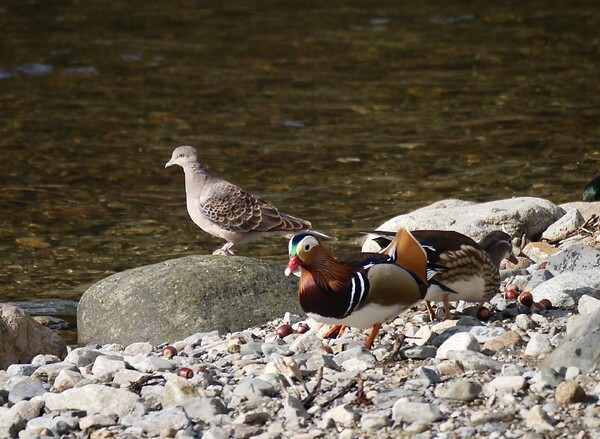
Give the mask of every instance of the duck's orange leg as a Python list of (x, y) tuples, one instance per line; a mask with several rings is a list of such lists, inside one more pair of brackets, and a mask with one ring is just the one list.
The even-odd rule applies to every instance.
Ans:
[(382, 325), (381, 323), (376, 323), (378, 324), (373, 325), (370, 336), (369, 337), (365, 343), (365, 347), (368, 349), (371, 349), (373, 343), (378, 334), (380, 329)]
[(328, 339), (335, 338), (339, 338), (344, 332), (347, 326), (343, 325), (333, 325), (327, 332), (327, 333), (322, 337)]

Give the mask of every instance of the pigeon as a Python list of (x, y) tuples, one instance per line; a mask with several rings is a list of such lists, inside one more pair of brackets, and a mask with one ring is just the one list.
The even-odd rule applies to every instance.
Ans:
[(282, 213), (278, 209), (267, 202), (235, 185), (212, 174), (201, 160), (196, 149), (191, 146), (179, 146), (173, 151), (171, 159), (165, 164), (165, 169), (176, 164), (184, 169), (187, 207), (189, 215), (194, 223), (207, 233), (226, 240), (225, 244), (212, 254), (234, 255), (231, 246), (249, 242), (260, 237), (275, 234), (290, 235), (309, 230), (326, 239), (333, 239), (320, 232), (312, 230), (311, 222)]

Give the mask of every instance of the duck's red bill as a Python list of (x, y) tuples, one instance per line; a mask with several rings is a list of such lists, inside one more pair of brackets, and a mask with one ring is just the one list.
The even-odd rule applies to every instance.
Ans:
[(294, 272), (300, 266), (301, 262), (300, 258), (297, 256), (293, 256), (295, 257), (290, 257), (288, 264), (288, 265), (285, 270), (285, 275), (288, 276)]

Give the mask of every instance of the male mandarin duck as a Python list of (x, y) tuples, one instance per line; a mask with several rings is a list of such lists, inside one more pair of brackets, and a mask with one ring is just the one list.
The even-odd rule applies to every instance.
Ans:
[[(425, 304), (431, 321), (435, 320), (435, 314), (431, 306), (431, 302), (443, 301), (445, 314), (444, 319), (450, 319), (449, 301), (483, 302), (492, 298), (499, 290), (500, 285), (499, 266), (501, 261), (506, 258), (513, 262), (517, 262), (512, 250), (511, 236), (501, 231), (493, 231), (484, 236), (478, 243), (465, 235), (452, 231), (424, 230), (417, 230), (412, 232), (413, 236), (418, 240), (427, 253), (428, 265), (428, 276), (430, 285), (425, 298)], [(377, 235), (373, 240), (383, 248), (388, 245), (392, 237), (393, 232), (386, 232), (377, 231), (368, 233)]]
[(408, 230), (402, 229), (397, 232), (392, 240), (382, 253), (358, 253), (347, 259), (335, 259), (320, 243), (316, 236), (309, 233), (302, 233), (295, 236), (289, 241), (289, 262), (284, 274), (289, 275), (300, 267), (300, 278), (298, 294), (300, 305), (308, 316), (322, 323), (338, 325), (348, 326), (364, 329), (372, 327), (371, 333), (365, 344), (367, 348), (371, 347), (383, 322), (395, 317), (411, 306), (424, 298), (427, 287), (427, 258), (425, 252)]
[[(185, 182), (187, 210), (193, 222), (206, 232), (227, 241), (222, 247), (212, 254), (220, 254), (233, 255), (231, 248), (234, 244), (242, 244), (263, 236), (274, 234), (291, 234), (312, 229), (311, 222), (282, 213), (278, 209), (254, 195), (212, 174), (201, 160), (196, 149), (191, 146), (180, 146), (173, 151), (171, 159), (165, 164), (165, 168), (175, 165), (181, 166), (185, 174)], [(317, 231), (312, 232), (326, 238), (331, 238)]]
[(583, 200), (588, 202), (595, 201), (600, 201), (600, 175), (587, 183), (583, 190), (582, 196)]

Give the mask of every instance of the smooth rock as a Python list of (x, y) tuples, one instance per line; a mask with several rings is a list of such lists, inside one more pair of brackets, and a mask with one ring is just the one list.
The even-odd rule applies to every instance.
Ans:
[(132, 356), (140, 355), (149, 354), (153, 352), (153, 347), (151, 343), (145, 342), (136, 342), (128, 345), (123, 351), (123, 355)]
[(78, 382), (82, 381), (84, 378), (80, 372), (69, 369), (62, 369), (58, 374), (53, 382), (52, 391), (57, 392), (61, 392), (67, 389), (72, 388), (76, 386)]
[(0, 303), (0, 369), (5, 369), (12, 364), (18, 363), (27, 364), (38, 354), (51, 354), (61, 358), (65, 357), (67, 350), (65, 342), (58, 334), (47, 327), (41, 325), (27, 313), (20, 308), (4, 303)]
[[(404, 215), (397, 216), (380, 225), (377, 230), (397, 231), (401, 226), (413, 230), (453, 230), (464, 234), (478, 240), (487, 233), (496, 230), (500, 230), (504, 227), (509, 235), (514, 236), (526, 235), (530, 238), (538, 236), (549, 226), (565, 214), (564, 210), (543, 198), (521, 197), (476, 204), (459, 200), (443, 200)], [(363, 245), (362, 251), (378, 251), (379, 247), (373, 240), (367, 239)]]
[(460, 332), (453, 335), (440, 345), (436, 353), (436, 359), (448, 359), (448, 352), (453, 351), (473, 351), (478, 352), (480, 349), (480, 344), (474, 336), (469, 333), (464, 332)]
[(117, 423), (114, 416), (98, 415), (93, 415), (89, 416), (85, 416), (79, 419), (79, 428), (85, 433), (87, 429), (92, 429), (97, 430), (103, 427), (106, 427), (114, 425)]
[(314, 350), (321, 347), (323, 344), (322, 340), (312, 331), (307, 332), (299, 336), (290, 344), (289, 349), (296, 354), (300, 354), (313, 351)]
[(128, 415), (122, 418), (120, 423), (126, 426), (134, 426), (141, 429), (149, 437), (159, 437), (162, 430), (171, 429), (177, 431), (186, 429), (190, 425), (190, 421), (186, 413), (182, 407), (171, 407), (157, 412), (153, 412), (143, 415)]
[(572, 366), (579, 368), (584, 373), (589, 373), (600, 369), (600, 347), (598, 341), (600, 338), (600, 309), (592, 314), (585, 316), (581, 316), (574, 321), (573, 325), (567, 327), (567, 335), (560, 343), (555, 350), (544, 359), (543, 366), (555, 369), (566, 368)]
[(523, 290), (524, 291), (531, 291), (543, 283), (555, 276), (548, 270), (543, 269), (541, 270), (537, 270), (532, 274)]
[(420, 359), (435, 358), (438, 348), (430, 345), (424, 346), (410, 346), (404, 347), (400, 349), (399, 354), (401, 358), (410, 359)]
[(555, 308), (570, 308), (575, 306), (583, 295), (587, 295), (600, 299), (600, 269), (589, 269), (585, 270), (577, 271), (559, 274), (536, 287), (531, 292), (535, 301), (538, 302), (543, 299), (548, 299)]
[(550, 353), (554, 349), (552, 345), (548, 336), (544, 334), (538, 333), (533, 333), (529, 341), (526, 346), (524, 354), (535, 357), (544, 354)]
[(13, 405), (19, 401), (28, 400), (36, 396), (39, 396), (43, 394), (47, 391), (46, 387), (39, 381), (27, 378), (14, 385), (10, 391), (8, 399)]
[(87, 366), (92, 363), (100, 356), (105, 355), (105, 354), (95, 349), (84, 347), (81, 348), (75, 348), (69, 352), (64, 361), (72, 364), (78, 367), (83, 367)]
[(176, 364), (172, 361), (167, 359), (152, 355), (137, 355), (133, 357), (125, 357), (125, 359), (132, 367), (141, 372), (146, 373), (153, 373), (158, 372), (171, 371), (176, 368)]
[(395, 402), (392, 408), (392, 419), (397, 422), (416, 423), (430, 423), (439, 421), (445, 418), (444, 416), (438, 407), (428, 403), (414, 402), (407, 401), (402, 398)]
[(470, 402), (476, 399), (482, 391), (482, 386), (479, 384), (469, 380), (463, 379), (451, 381), (438, 392), (436, 392), (436, 396), (442, 398)]
[(79, 343), (118, 343), (126, 345), (136, 342), (147, 342), (157, 345), (170, 340), (179, 340), (197, 332), (217, 330), (231, 331), (244, 329), (280, 316), (286, 312), (298, 310), (297, 294), (297, 280), (294, 276), (286, 277), (278, 264), (240, 256), (233, 258), (220, 256), (204, 255), (184, 257), (117, 273), (96, 283), (84, 293), (78, 305), (77, 320)]
[(491, 395), (495, 393), (499, 393), (500, 394), (509, 392), (512, 393), (518, 392), (523, 390), (526, 388), (527, 382), (525, 378), (521, 376), (497, 376), (483, 387), (486, 394)]
[(330, 409), (323, 414), (323, 418), (328, 418), (334, 421), (336, 425), (348, 427), (352, 425), (357, 418), (357, 414), (349, 404), (342, 404)]
[(368, 431), (375, 432), (379, 431), (391, 425), (391, 415), (390, 410), (384, 410), (371, 413), (366, 413), (361, 416), (359, 424), (362, 430)]
[(483, 353), (471, 351), (449, 351), (447, 355), (449, 360), (456, 360), (461, 366), (465, 370), (486, 371), (490, 370), (499, 371), (502, 369), (502, 363), (489, 357)]
[(583, 315), (587, 315), (592, 314), (600, 309), (600, 299), (586, 295), (583, 295), (578, 302), (577, 307), (579, 314)]
[(162, 406), (166, 408), (180, 403), (188, 399), (197, 398), (200, 396), (196, 388), (188, 379), (176, 376), (169, 379), (165, 385), (165, 390), (162, 397)]
[(44, 401), (48, 410), (55, 411), (80, 410), (85, 411), (88, 415), (99, 414), (109, 415), (114, 414), (120, 417), (130, 414), (136, 414), (140, 415), (146, 413), (146, 408), (139, 396), (126, 390), (108, 387), (98, 384), (90, 384), (83, 387), (70, 389), (58, 394), (46, 393), (41, 397)]
[(182, 401), (179, 405), (184, 409), (188, 417), (195, 422), (201, 421), (207, 423), (211, 422), (217, 415), (228, 414), (228, 409), (220, 398), (200, 397)]
[(126, 364), (123, 358), (117, 356), (107, 355), (97, 357), (93, 365), (92, 369), (92, 373), (98, 380), (103, 381), (111, 381), (114, 376), (116, 372), (126, 369)]
[(9, 375), (16, 376), (30, 376), (37, 370), (39, 366), (35, 366), (31, 364), (12, 364), (5, 370)]
[(514, 331), (507, 331), (498, 337), (494, 339), (487, 341), (482, 347), (482, 351), (487, 351), (496, 352), (501, 350), (510, 349), (520, 346), (523, 342), (522, 338), (518, 332)]

